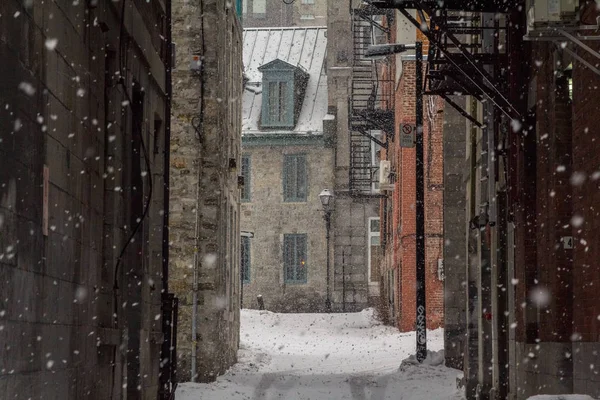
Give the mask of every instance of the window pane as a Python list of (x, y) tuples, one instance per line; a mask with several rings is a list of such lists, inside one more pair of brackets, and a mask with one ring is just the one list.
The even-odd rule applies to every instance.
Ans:
[(306, 235), (299, 235), (296, 237), (297, 257), (297, 261), (298, 265), (296, 273), (296, 279), (299, 281), (305, 281), (307, 277), (306, 253)]
[(278, 96), (279, 106), (279, 116), (278, 122), (283, 123), (288, 123), (288, 111), (287, 92), (288, 88), (286, 82), (279, 82), (279, 92)]
[(250, 161), (250, 156), (242, 156), (242, 175), (244, 179), (244, 185), (241, 191), (241, 201), (250, 201), (251, 180)]
[(241, 237), (241, 260), (242, 278), (244, 282), (248, 283), (250, 280), (250, 237)]
[(266, 0), (254, 0), (253, 3), (253, 13), (258, 14), (266, 14)]
[(278, 82), (269, 82), (269, 96), (268, 100), (269, 106), (269, 123), (277, 122), (279, 119), (279, 106), (278, 93), (279, 95), (278, 86)]
[(370, 220), (370, 231), (373, 232), (380, 232), (380, 219), (378, 218), (376, 219), (374, 219)]
[(306, 201), (307, 192), (306, 158), (303, 154), (296, 157), (296, 199)]
[(293, 283), (302, 283), (306, 282), (307, 276), (307, 238), (306, 234), (286, 234), (284, 237), (284, 278), (286, 282)]
[(284, 201), (295, 202), (302, 202), (306, 201), (307, 195), (307, 177), (306, 156), (302, 154), (296, 155), (284, 155), (284, 162), (283, 180), (284, 190)]

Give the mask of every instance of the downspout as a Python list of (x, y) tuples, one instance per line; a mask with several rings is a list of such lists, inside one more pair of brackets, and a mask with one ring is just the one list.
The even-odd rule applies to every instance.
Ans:
[(196, 382), (197, 376), (197, 328), (198, 296), (198, 270), (199, 266), (198, 262), (199, 242), (199, 222), (200, 214), (199, 210), (200, 198), (200, 173), (198, 173), (198, 178), (196, 198), (196, 212), (195, 235), (195, 243), (193, 265), (193, 276), (192, 299), (192, 312), (191, 335), (192, 339), (191, 346), (192, 344), (191, 355), (191, 382)]
[[(175, 360), (171, 359), (171, 354), (176, 354), (171, 348), (173, 330), (171, 324), (172, 318), (171, 304), (168, 305), (169, 313), (165, 313), (165, 307), (169, 297), (169, 223), (170, 191), (170, 150), (171, 128), (172, 82), (173, 54), (172, 31), (171, 25), (172, 19), (172, 7), (171, 0), (165, 1), (166, 11), (166, 42), (167, 46), (165, 84), (166, 99), (165, 106), (165, 129), (163, 163), (163, 207), (162, 254), (163, 258), (162, 269), (162, 293), (161, 297), (162, 307), (162, 323), (163, 341), (161, 349), (160, 382), (159, 397), (166, 399), (173, 395), (176, 383), (172, 382)], [(170, 320), (164, 317), (168, 315), (171, 316)]]

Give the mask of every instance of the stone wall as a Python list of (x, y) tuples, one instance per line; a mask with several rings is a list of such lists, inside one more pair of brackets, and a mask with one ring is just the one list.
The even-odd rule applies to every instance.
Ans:
[(157, 397), (162, 334), (161, 330), (162, 254), (163, 232), (163, 159), (165, 148), (167, 53), (162, 38), (166, 37), (166, 24), (158, 31), (155, 20), (165, 20), (166, 1), (128, 2), (123, 19), (121, 4), (105, 0), (88, 9), (88, 2), (3, 0), (0, 4), (0, 104), (0, 293), (0, 391), (5, 398), (84, 399), (153, 399)]
[[(326, 266), (326, 230), (319, 194), (323, 189), (333, 187), (333, 150), (324, 146), (322, 136), (317, 136), (308, 143), (301, 145), (288, 145), (281, 143), (277, 145), (254, 145), (244, 144), (243, 150), (245, 155), (250, 157), (251, 175), (248, 184), (251, 190), (250, 201), (242, 203), (242, 230), (251, 232), (255, 235), (251, 240), (250, 282), (244, 284), (243, 293), (243, 304), (245, 308), (258, 308), (257, 295), (262, 295), (266, 310), (278, 312), (317, 312), (325, 309), (327, 275)], [(283, 234), (307, 234), (308, 245), (307, 254), (307, 283), (286, 284), (284, 280), (283, 245)], [(306, 202), (283, 202), (283, 155), (305, 153), (307, 157), (308, 186)], [(333, 285), (333, 264), (331, 264), (331, 281)]]
[[(239, 338), (240, 279), (239, 272), (240, 237), (239, 230), (239, 196), (238, 177), (241, 173), (240, 164), (242, 74), (242, 45), (241, 26), (231, 2), (216, 0), (178, 0), (173, 3), (173, 35), (178, 54), (173, 76), (174, 87), (171, 157), (171, 205), (170, 214), (172, 289), (180, 297), (180, 309), (178, 342), (179, 378), (184, 381), (191, 379), (192, 349), (196, 342), (197, 378), (202, 381), (212, 381), (236, 361)], [(197, 282), (197, 336), (192, 338), (192, 319), (194, 282)], [(200, 55), (200, 71), (190, 71), (193, 55)]]

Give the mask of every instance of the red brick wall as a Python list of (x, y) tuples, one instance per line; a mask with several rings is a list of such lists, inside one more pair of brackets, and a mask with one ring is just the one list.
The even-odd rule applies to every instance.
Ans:
[[(399, 279), (397, 293), (399, 311), (397, 324), (402, 331), (415, 330), (416, 272), (415, 224), (416, 220), (415, 209), (415, 148), (400, 148), (398, 128), (401, 123), (415, 123), (415, 61), (404, 61), (403, 66), (403, 74), (397, 87), (395, 103), (396, 133), (388, 151), (388, 159), (392, 160), (392, 165), (397, 177), (395, 189), (392, 195), (393, 203), (393, 219), (391, 229), (393, 246), (391, 246), (393, 264), (392, 268), (396, 269)], [(425, 176), (426, 285), (428, 328), (436, 328), (443, 325), (443, 282), (438, 279), (437, 260), (442, 258), (443, 251), (442, 244), (443, 223), (442, 196), (443, 169), (442, 148), (442, 114), (437, 112), (443, 105), (438, 98), (433, 99), (432, 110), (433, 122), (429, 125), (427, 109), (429, 105), (429, 98), (424, 98), (424, 142)]]

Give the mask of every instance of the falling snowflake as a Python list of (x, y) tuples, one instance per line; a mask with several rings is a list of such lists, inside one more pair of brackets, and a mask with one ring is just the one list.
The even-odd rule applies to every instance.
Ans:
[(45, 46), (48, 50), (52, 51), (55, 50), (56, 47), (58, 43), (58, 39), (56, 38), (47, 38), (45, 42)]
[(36, 91), (32, 84), (28, 82), (24, 81), (19, 84), (18, 88), (22, 91), (27, 95), (29, 96), (33, 96), (34, 95)]

